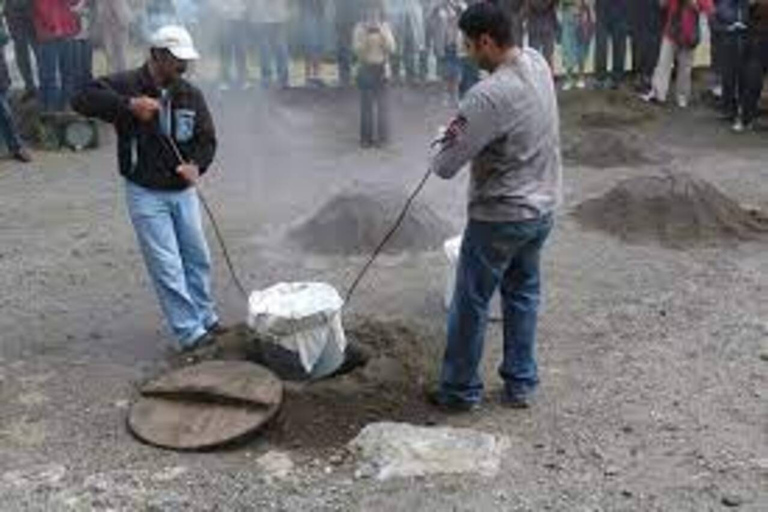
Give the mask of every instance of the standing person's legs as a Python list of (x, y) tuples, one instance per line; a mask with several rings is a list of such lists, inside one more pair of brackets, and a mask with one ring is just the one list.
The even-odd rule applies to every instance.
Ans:
[(219, 322), (219, 318), (215, 311), (215, 305), (211, 289), (211, 258), (203, 227), (198, 192), (193, 186), (185, 191), (175, 194), (172, 216), (189, 295), (197, 310), (199, 320), (207, 331)]
[(44, 111), (49, 112), (55, 111), (59, 103), (58, 60), (58, 41), (48, 41), (39, 44), (39, 67), (40, 99)]
[(34, 27), (31, 20), (28, 16), (7, 16), (7, 20), (9, 32), (13, 42), (14, 51), (16, 58), (16, 62), (27, 92), (32, 92), (36, 89), (31, 57), (32, 55), (37, 53), (36, 48), (37, 46), (35, 36)]
[(352, 46), (352, 35), (353, 27), (345, 25), (337, 25), (337, 61), (339, 80), (340, 85), (347, 88), (351, 82), (351, 74), (353, 57)]
[(78, 71), (77, 65), (78, 55), (81, 55), (81, 60), (85, 60), (85, 51), (78, 52), (78, 45), (76, 40), (69, 39), (59, 41), (58, 49), (58, 68), (60, 80), (60, 91), (59, 110), (63, 111), (69, 108), (69, 103), (74, 94), (79, 77), (78, 75), (82, 76), (83, 71)]
[[(517, 276), (516, 270), (510, 268), (515, 259), (523, 256), (519, 253), (541, 237), (541, 221), (514, 223), (490, 223), (470, 220), (465, 232), (456, 273), (456, 285), (449, 313), (447, 343), (441, 375), (440, 398), (446, 403), (478, 403), (482, 398), (483, 385), (478, 369), (482, 357), (488, 316), (488, 307), (493, 294), (508, 274)], [(538, 296), (532, 297), (533, 289), (529, 282), (517, 277), (523, 287), (521, 291), (511, 288), (518, 283), (510, 278), (506, 284), (507, 302), (505, 317), (505, 325), (514, 318), (528, 322), (522, 327), (509, 326), (509, 335), (505, 334), (505, 350), (504, 375), (531, 382), (531, 361), (529, 356), (533, 353), (533, 342), (530, 338), (535, 332), (535, 321), (532, 329), (530, 318), (536, 314), (531, 311), (532, 300), (538, 301)]]
[(233, 23), (233, 28), (232, 54), (234, 61), (234, 65), (237, 76), (236, 80), (240, 86), (245, 86), (249, 83), (248, 62), (248, 50), (250, 33), (249, 32), (250, 27), (248, 22), (244, 20), (238, 20)]
[(621, 84), (624, 79), (626, 67), (628, 28), (625, 12), (620, 14), (615, 14), (611, 24), (612, 60), (612, 69), (611, 74), (612, 80), (615, 85)]
[(220, 79), (223, 81), (223, 88), (233, 83), (233, 75), (232, 68), (234, 57), (234, 39), (236, 36), (233, 32), (235, 22), (227, 21), (222, 21), (219, 36)]
[(665, 37), (662, 44), (658, 61), (652, 81), (652, 96), (657, 100), (662, 102), (666, 101), (676, 50), (675, 44), (670, 39)]
[(507, 398), (513, 400), (523, 400), (533, 392), (539, 383), (536, 356), (536, 336), (540, 298), (540, 258), (541, 250), (552, 229), (553, 222), (550, 216), (543, 219), (519, 224), (520, 238), (528, 241), (515, 254), (505, 272), (501, 283), (504, 317), (504, 359), (498, 371), (505, 383), (505, 393)]
[(9, 151), (12, 155), (18, 154), (22, 149), (22, 143), (17, 130), (13, 115), (7, 100), (7, 93), (0, 93), (0, 135), (3, 139)]
[(259, 56), (259, 66), (262, 86), (267, 87), (271, 85), (272, 77), (272, 56), (270, 34), (270, 24), (266, 23), (257, 23), (254, 27)]
[(562, 25), (561, 44), (563, 65), (566, 72), (567, 86), (570, 87), (572, 81), (579, 63), (578, 32), (578, 22), (576, 12), (573, 8), (568, 8), (562, 11), (561, 20)]
[(112, 30), (106, 30), (103, 34), (104, 49), (106, 54), (110, 73), (119, 73), (127, 70), (127, 58), (126, 56), (129, 38), (129, 33), (127, 29), (115, 28)]
[(719, 64), (719, 74), (721, 81), (723, 90), (722, 105), (725, 113), (729, 118), (731, 122), (735, 121), (739, 115), (740, 96), (743, 94), (743, 88), (739, 87), (740, 76), (743, 76), (743, 70), (746, 64), (745, 59), (746, 34), (734, 33), (725, 33), (721, 35), (719, 43), (721, 47), (719, 51), (722, 53), (722, 60)]
[(284, 88), (289, 86), (289, 58), (287, 26), (286, 23), (275, 23), (271, 25), (271, 39), (272, 37), (276, 66), (277, 77), (280, 86)]
[(374, 102), (373, 98), (374, 94), (372, 89), (367, 86), (360, 86), (361, 107), (360, 142), (363, 147), (368, 147), (373, 144)]
[(595, 62), (595, 72), (597, 81), (602, 85), (607, 79), (607, 67), (608, 45), (608, 23), (607, 14), (604, 9), (596, 12), (596, 33)]
[(747, 52), (746, 80), (746, 84), (745, 98), (743, 106), (743, 123), (748, 126), (752, 124), (758, 116), (759, 110), (759, 106), (764, 84), (765, 75), (768, 70), (768, 33), (750, 35), (749, 48)]
[(161, 307), (174, 335), (179, 341), (182, 348), (191, 348), (198, 339), (206, 334), (206, 326), (201, 323), (197, 307), (190, 293), (179, 243), (175, 229), (173, 216), (174, 204), (172, 192), (155, 192), (126, 181), (126, 195), (129, 213), (146, 266), (156, 291)]
[(677, 70), (676, 85), (676, 92), (679, 106), (683, 108), (688, 106), (691, 96), (691, 88), (692, 72), (694, 56), (694, 50), (690, 49), (678, 48), (676, 55)]
[(388, 90), (383, 71), (382, 70), (381, 78), (378, 86), (375, 91), (376, 113), (377, 145), (384, 146), (388, 144), (390, 140), (390, 127), (388, 94)]

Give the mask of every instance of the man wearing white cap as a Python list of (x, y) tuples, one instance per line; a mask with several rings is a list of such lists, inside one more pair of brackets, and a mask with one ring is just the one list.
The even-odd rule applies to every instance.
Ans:
[(194, 185), (212, 164), (216, 148), (216, 137), (213, 122), (202, 93), (182, 77), (190, 62), (200, 58), (190, 35), (183, 27), (167, 26), (153, 34), (149, 59), (140, 69), (95, 80), (83, 88), (73, 100), (73, 108), (82, 115), (98, 118), (114, 125), (118, 136), (118, 156), (120, 171), (125, 180), (128, 209), (146, 265), (155, 287), (164, 314), (182, 351), (192, 351), (212, 344), (221, 329), (211, 293), (211, 260), (202, 225), (198, 196)]

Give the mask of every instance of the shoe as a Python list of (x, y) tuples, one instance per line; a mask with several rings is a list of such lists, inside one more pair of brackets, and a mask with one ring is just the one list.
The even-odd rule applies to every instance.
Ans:
[(502, 400), (502, 404), (508, 408), (517, 409), (528, 409), (532, 407), (534, 400), (534, 396), (532, 392), (526, 392), (524, 393), (517, 393), (513, 395), (505, 394)]
[(207, 333), (215, 337), (222, 336), (228, 333), (231, 330), (227, 327), (223, 326), (220, 322), (217, 322), (207, 328)]
[(732, 126), (732, 131), (735, 133), (743, 133), (745, 130), (745, 126), (741, 119), (736, 119)]
[(20, 148), (12, 153), (12, 158), (22, 163), (29, 163), (33, 161), (31, 154), (24, 148)]
[(587, 82), (584, 80), (586, 79), (580, 78), (576, 83), (576, 88), (580, 90), (583, 90), (587, 88)]
[(677, 102), (678, 107), (682, 109), (687, 109), (689, 105), (689, 101), (687, 97), (683, 96), (679, 96)]
[(563, 83), (562, 87), (562, 91), (567, 92), (573, 89), (574, 85), (572, 81), (571, 80), (567, 80)]
[(182, 364), (187, 365), (192, 365), (216, 359), (220, 357), (222, 352), (221, 348), (216, 343), (216, 337), (208, 332), (196, 340), (190, 345), (182, 348), (181, 354)]
[(639, 98), (643, 101), (647, 103), (657, 103), (659, 102), (655, 95), (654, 91), (650, 91), (648, 92), (640, 95)]
[(432, 390), (427, 392), (426, 398), (429, 403), (443, 412), (448, 413), (470, 413), (479, 410), (480, 404), (476, 402), (470, 402), (453, 399), (448, 399), (438, 390)]
[(710, 89), (710, 93), (716, 98), (719, 99), (723, 97), (723, 87), (718, 85)]

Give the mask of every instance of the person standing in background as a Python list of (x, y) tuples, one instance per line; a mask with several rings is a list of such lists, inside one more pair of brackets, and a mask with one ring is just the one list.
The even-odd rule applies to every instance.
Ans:
[(554, 72), (553, 64), (555, 45), (557, 38), (558, 26), (557, 11), (559, 0), (527, 0), (525, 9), (528, 27), (529, 39), (529, 45), (543, 55)]
[[(4, 50), (6, 45), (10, 38), (10, 34), (4, 21), (0, 19), (0, 134), (12, 158), (23, 163), (28, 163), (32, 161), (32, 157), (23, 145), (17, 129), (13, 114), (8, 102), (8, 92), (11, 87), (11, 81)], [(3, 9), (2, 0), (0, 0), (0, 9)]]
[(152, 36), (159, 28), (180, 22), (178, 18), (175, 5), (174, 0), (146, 0), (146, 5), (142, 12), (141, 22), (142, 34), (145, 43), (151, 42)]
[(274, 76), (279, 86), (285, 88), (289, 86), (289, 58), (287, 38), (288, 26), (290, 15), (288, 0), (251, 0), (246, 5), (248, 12), (248, 18), (255, 32), (258, 51), (261, 80), (261, 85), (266, 88), (272, 85)]
[(44, 111), (49, 113), (60, 112), (66, 109), (73, 94), (77, 77), (75, 67), (75, 52), (74, 38), (80, 33), (80, 24), (78, 18), (71, 8), (71, 0), (34, 0), (34, 21), (39, 47), (39, 75), (41, 103)]
[(394, 37), (398, 44), (398, 50), (392, 59), (391, 65), (393, 81), (401, 82), (403, 70), (408, 82), (415, 83), (419, 75), (417, 68), (421, 54), (425, 47), (425, 25), (422, 6), (420, 0), (385, 0), (385, 11), (386, 17), (394, 33)]
[(361, 116), (360, 139), (361, 147), (366, 148), (387, 144), (389, 136), (386, 73), (386, 67), (389, 60), (396, 51), (396, 44), (392, 29), (384, 19), (383, 9), (379, 3), (373, 0), (366, 10), (363, 20), (356, 25), (353, 36), (353, 45), (359, 64), (357, 81), (361, 97)]
[(742, 106), (747, 96), (747, 67), (749, 8), (749, 0), (720, 0), (715, 3), (715, 12), (712, 23), (717, 26), (719, 34), (719, 44), (721, 45), (722, 57), (720, 72), (722, 87), (722, 105), (725, 115), (735, 131), (743, 131)]
[(78, 19), (80, 29), (73, 39), (74, 84), (75, 91), (92, 80), (93, 68), (93, 53), (92, 30), (95, 19), (93, 0), (73, 0), (76, 2), (72, 5), (72, 10)]
[(657, 63), (662, 39), (662, 10), (659, 0), (630, 0), (630, 22), (633, 68), (636, 75), (636, 91), (643, 93), (647, 92), (651, 87), (651, 79)]
[(458, 86), (461, 75), (461, 63), (459, 59), (459, 47), (461, 43), (460, 32), (458, 28), (458, 21), (462, 13), (466, 8), (466, 4), (459, 0), (441, 0), (433, 9), (429, 16), (429, 24), (432, 30), (435, 53), (437, 57), (439, 74), (446, 86), (446, 106), (456, 106), (459, 96)]
[(132, 20), (132, 13), (127, 0), (99, 0), (96, 10), (96, 30), (103, 45), (107, 60), (108, 69), (110, 73), (117, 73), (127, 70), (127, 53), (130, 27)]
[(37, 46), (36, 35), (33, 18), (33, 0), (5, 0), (3, 10), (10, 36), (13, 41), (14, 52), (16, 57), (16, 63), (24, 83), (25, 93), (25, 99), (30, 99), (34, 97), (37, 89), (33, 72), (32, 55), (37, 56)]
[[(618, 89), (624, 79), (626, 68), (627, 40), (628, 36), (628, 0), (596, 0), (595, 8), (596, 26), (595, 68), (598, 89)], [(607, 65), (609, 42), (611, 47), (612, 59), (612, 68), (609, 76)]]
[[(325, 0), (299, 0), (299, 21), (302, 53), (305, 60), (305, 80), (307, 85), (321, 86), (325, 85), (320, 74), (320, 69), (324, 48)], [(270, 2), (275, 0), (265, 0)]]
[(354, 57), (353, 44), (353, 36), (354, 28), (361, 18), (360, 0), (335, 0), (335, 17), (334, 21), (336, 36), (337, 61), (339, 77), (339, 84), (343, 87), (347, 87), (351, 85), (352, 80), (351, 76)]
[(710, 16), (714, 13), (714, 5), (711, 0), (668, 0), (664, 37), (658, 61), (652, 81), (652, 88), (650, 92), (642, 96), (643, 101), (665, 104), (668, 94), (673, 68), (676, 67), (676, 90), (678, 107), (683, 109), (689, 106), (691, 91), (691, 75), (695, 48), (699, 45), (701, 37), (700, 30), (700, 18), (702, 14)]
[(746, 62), (747, 69), (746, 76), (746, 85), (745, 97), (742, 109), (742, 129), (738, 130), (738, 126), (734, 126), (735, 132), (752, 129), (759, 113), (759, 105), (764, 85), (765, 76), (768, 71), (768, 0), (754, 0), (750, 6), (748, 48)]
[(561, 0), (561, 10), (562, 30), (561, 35), (563, 64), (566, 74), (562, 90), (567, 91), (575, 87), (582, 89), (586, 89), (585, 72), (585, 65), (591, 46), (594, 33), (594, 15), (589, 0)]
[(225, 91), (234, 86), (243, 89), (248, 88), (248, 64), (247, 53), (252, 26), (246, 19), (246, 5), (245, 0), (218, 0), (210, 4), (217, 17), (219, 29), (218, 39), (220, 51), (220, 64), (221, 68), (220, 75), (220, 90)]

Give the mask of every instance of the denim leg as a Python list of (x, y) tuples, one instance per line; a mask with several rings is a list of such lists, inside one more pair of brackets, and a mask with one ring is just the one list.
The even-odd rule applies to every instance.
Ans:
[(58, 102), (57, 98), (59, 90), (57, 72), (57, 53), (56, 42), (44, 42), (40, 44), (39, 51), (40, 57), (39, 66), (40, 97), (44, 112), (49, 112), (54, 111)]
[(538, 318), (538, 308), (540, 301), (540, 258), (541, 250), (552, 228), (551, 217), (536, 223), (531, 223), (532, 237), (515, 255), (505, 273), (501, 286), (504, 316), (504, 359), (498, 371), (505, 383), (505, 392), (511, 397), (533, 391), (539, 383), (536, 359), (536, 334)]
[(174, 193), (152, 191), (127, 182), (126, 193), (129, 212), (146, 265), (159, 299), (160, 305), (173, 332), (182, 347), (188, 346), (205, 333), (205, 327), (200, 321), (196, 306), (189, 292), (179, 242), (174, 224), (173, 201)]
[(238, 21), (233, 23), (232, 30), (231, 54), (234, 61), (234, 65), (237, 75), (237, 82), (242, 85), (248, 81), (248, 60), (247, 49), (249, 37), (249, 26), (247, 22), (243, 21)]
[(58, 66), (60, 81), (60, 92), (58, 102), (58, 110), (65, 110), (74, 94), (77, 82), (83, 71), (77, 67), (79, 57), (86, 58), (84, 54), (80, 56), (80, 50), (79, 41), (71, 40), (62, 40), (58, 42)]
[(627, 42), (628, 36), (628, 30), (627, 21), (624, 14), (614, 14), (611, 22), (612, 60), (612, 68), (611, 75), (614, 82), (618, 84), (623, 81), (626, 68)]
[(367, 145), (373, 143), (374, 102), (374, 91), (369, 87), (360, 87), (361, 101), (361, 117), (360, 138), (361, 144)]
[(7, 21), (10, 34), (13, 40), (14, 51), (16, 56), (16, 61), (27, 91), (35, 91), (35, 82), (32, 69), (31, 54), (36, 53), (36, 46), (34, 26), (31, 20), (25, 16), (8, 16)]
[(607, 76), (608, 35), (608, 14), (605, 12), (598, 11), (596, 15), (596, 36), (595, 59), (595, 71), (597, 80), (602, 81), (606, 80)]
[(15, 153), (21, 149), (21, 142), (15, 124), (12, 112), (9, 106), (6, 93), (2, 93), (0, 96), (0, 134), (5, 142), (8, 149), (11, 153)]
[(199, 198), (195, 188), (191, 188), (183, 192), (177, 194), (172, 215), (189, 295), (197, 310), (199, 320), (206, 329), (218, 322), (218, 317), (215, 311), (215, 305), (211, 289), (211, 258), (202, 223)]
[(376, 112), (377, 142), (381, 145), (386, 145), (390, 139), (390, 130), (388, 92), (387, 85), (383, 81), (374, 92), (374, 101), (376, 106), (375, 110)]
[(285, 23), (275, 23), (270, 26), (271, 31), (270, 35), (271, 41), (271, 45), (275, 61), (277, 77), (280, 87), (287, 87), (289, 84), (289, 56), (286, 29)]
[(258, 47), (261, 79), (262, 86), (270, 86), (272, 79), (272, 69), (270, 43), (270, 38), (268, 33), (269, 29), (269, 24), (263, 23), (259, 23), (256, 27), (256, 39)]

